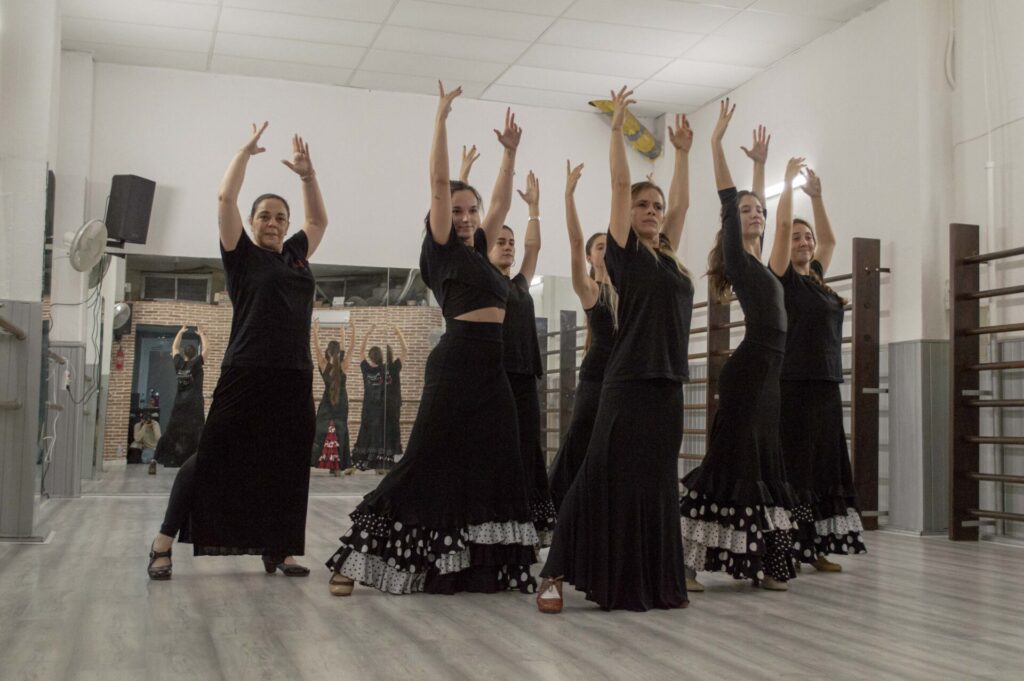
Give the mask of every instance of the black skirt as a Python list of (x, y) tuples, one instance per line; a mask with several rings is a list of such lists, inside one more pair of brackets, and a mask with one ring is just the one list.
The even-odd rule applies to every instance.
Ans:
[(798, 523), (793, 553), (800, 562), (811, 563), (820, 555), (866, 553), (866, 548), (861, 538), (863, 528), (858, 508), (843, 420), (843, 408), (839, 383), (832, 381), (781, 381), (781, 438), (787, 476), (797, 496), (797, 506), (793, 511)]
[(553, 503), (557, 509), (561, 508), (562, 503), (584, 460), (591, 437), (599, 405), (602, 383), (598, 381), (581, 380), (576, 387), (572, 416), (565, 436), (549, 472), (549, 484)]
[(157, 443), (155, 454), (156, 461), (168, 468), (179, 467), (190, 457), (196, 453), (204, 424), (204, 401), (201, 389), (196, 386), (185, 390), (179, 390), (176, 395), (167, 429)]
[(233, 555), (244, 554), (303, 555), (309, 480), (309, 459), (315, 428), (311, 373), (307, 371), (248, 367), (223, 367), (197, 451), (195, 497), (190, 518), (182, 530), (180, 541), (194, 543), (194, 555)]
[(519, 451), (525, 473), (532, 518), (542, 546), (549, 545), (556, 521), (556, 513), (549, 488), (544, 455), (541, 445), (540, 420), (540, 410), (537, 377), (529, 374), (508, 373), (516, 407), (519, 442)]
[(505, 589), (536, 590), (528, 568), (536, 559), (537, 532), (532, 522), (526, 479), (518, 450), (518, 432), (513, 394), (502, 364), (502, 325), (448, 320), (446, 332), (427, 360), (423, 395), (404, 456), (374, 491), (367, 495), (350, 517), (353, 523), (326, 566), (357, 581), (393, 594), (417, 592), (448, 593), (463, 591), (492, 592)]
[(682, 439), (683, 401), (681, 383), (667, 380), (650, 380), (604, 385), (590, 443), (582, 465), (560, 508), (553, 544), (541, 574), (546, 577), (561, 577), (605, 610), (620, 609), (643, 611), (653, 608), (678, 608), (687, 603), (682, 545), (679, 522), (678, 454)]
[(762, 579), (768, 576), (784, 582), (796, 575), (790, 558), (792, 535), (791, 512), (795, 505), (795, 497), (786, 477), (779, 440), (780, 397), (779, 379), (784, 352), (745, 339), (725, 364), (719, 377), (719, 404), (711, 428), (706, 455), (701, 465), (685, 476), (680, 506), (687, 565), (695, 570), (724, 571), (739, 579)]
[(385, 443), (385, 405), (381, 396), (372, 396), (364, 393), (359, 430), (352, 452), (353, 465), (360, 470), (389, 469), (394, 465), (394, 453), (388, 453)]

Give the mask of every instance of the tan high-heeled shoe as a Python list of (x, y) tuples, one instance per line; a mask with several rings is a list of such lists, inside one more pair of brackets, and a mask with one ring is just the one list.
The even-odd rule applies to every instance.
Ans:
[(329, 582), (329, 590), (332, 595), (342, 597), (351, 595), (354, 588), (354, 581), (350, 578), (345, 576), (338, 572), (334, 572)]
[[(563, 610), (562, 582), (562, 578), (545, 578), (542, 582), (537, 594), (536, 601), (539, 612), (547, 614), (558, 614)], [(550, 595), (553, 590), (557, 597)]]

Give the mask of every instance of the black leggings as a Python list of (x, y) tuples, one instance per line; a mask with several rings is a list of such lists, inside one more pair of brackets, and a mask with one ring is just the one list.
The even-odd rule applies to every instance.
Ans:
[(196, 455), (192, 454), (181, 466), (173, 484), (163, 522), (161, 526), (160, 533), (167, 536), (176, 537), (189, 516), (195, 494), (195, 477)]

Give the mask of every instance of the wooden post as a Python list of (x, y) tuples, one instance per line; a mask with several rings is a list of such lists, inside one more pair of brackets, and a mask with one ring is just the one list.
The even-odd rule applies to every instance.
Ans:
[(854, 486), (863, 516), (865, 530), (878, 530), (878, 495), (879, 477), (878, 460), (879, 438), (879, 320), (880, 298), (880, 241), (876, 239), (853, 238), (852, 295), (851, 452)]
[(574, 404), (577, 370), (577, 321), (576, 312), (571, 310), (561, 310), (560, 314), (559, 353), (559, 446), (563, 441), (571, 420), (571, 416)]
[(537, 383), (538, 398), (540, 411), (541, 440), (545, 463), (548, 464), (547, 439), (547, 434), (545, 430), (549, 421), (549, 412), (547, 411), (549, 402), (547, 388), (549, 336), (548, 335), (548, 318), (535, 317), (535, 331), (537, 335), (542, 368), (542, 374)]
[(707, 374), (705, 436), (705, 452), (706, 452), (718, 403), (718, 382), (721, 371), (728, 358), (727, 352), (730, 348), (730, 328), (725, 328), (730, 322), (731, 308), (728, 295), (723, 302), (715, 301), (713, 293), (709, 291), (707, 314), (708, 324), (707, 341)]
[(964, 331), (980, 327), (980, 305), (978, 299), (965, 299), (963, 295), (979, 291), (979, 264), (964, 264), (964, 257), (979, 254), (979, 230), (978, 225), (950, 224), (949, 270), (951, 314), (950, 319), (950, 390), (949, 445), (950, 517), (948, 535), (951, 540), (977, 541), (979, 535), (977, 524), (964, 528), (964, 522), (973, 519), (967, 511), (979, 508), (979, 484), (969, 476), (977, 472), (979, 465), (979, 444), (969, 441), (968, 437), (978, 435), (980, 429), (979, 408), (968, 403), (979, 391), (979, 372), (969, 369), (980, 362), (979, 336), (966, 336)]

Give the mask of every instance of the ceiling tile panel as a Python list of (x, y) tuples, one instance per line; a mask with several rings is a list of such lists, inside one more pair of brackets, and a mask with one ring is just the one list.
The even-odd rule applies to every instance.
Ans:
[(758, 0), (751, 5), (750, 9), (812, 17), (837, 21), (846, 21), (855, 17), (885, 0), (829, 0), (825, 2), (818, 0)]
[(537, 89), (587, 94), (592, 98), (607, 97), (610, 90), (619, 88), (624, 85), (634, 86), (643, 81), (637, 78), (630, 79), (618, 77), (530, 67), (516, 65), (511, 67), (497, 82), (497, 84)]
[(815, 18), (751, 10), (745, 10), (715, 32), (717, 36), (742, 40), (760, 40), (789, 45), (795, 49), (838, 27), (840, 22)]
[(96, 61), (130, 65), (161, 67), (185, 70), (206, 70), (207, 60), (207, 53), (192, 52), (123, 46), (70, 40), (62, 42), (62, 49), (92, 53)]
[(400, 0), (388, 20), (389, 25), (401, 26), (515, 40), (534, 41), (552, 22), (552, 18), (535, 15), (434, 3), (417, 0)]
[(496, 78), (507, 68), (507, 64), (475, 60), (464, 60), (405, 52), (373, 49), (366, 56), (359, 68), (377, 72), (427, 77), (432, 78), (435, 83), (438, 78), (450, 82), (453, 86), (458, 81), (467, 81), (490, 82)]
[(720, 37), (712, 35), (705, 38), (692, 48), (684, 53), (683, 57), (692, 60), (764, 68), (796, 50), (792, 45)]
[[(418, 93), (431, 95), (436, 97), (438, 93), (436, 78), (430, 77), (374, 72), (361, 69), (353, 76), (349, 86), (368, 89)], [(465, 81), (460, 83), (463, 88), (464, 97), (479, 98), (486, 87), (487, 83)]]
[(222, 73), (229, 73), (286, 80), (343, 85), (347, 82), (352, 73), (350, 69), (245, 58), (223, 55), (215, 55), (211, 64), (211, 71)]
[(283, 38), (295, 40), (367, 47), (372, 43), (380, 25), (366, 22), (356, 22), (334, 19), (232, 8), (224, 8), (218, 26), (221, 32), (258, 36)]
[(647, 78), (665, 67), (672, 61), (668, 58), (643, 55), (633, 55), (603, 50), (597, 50), (541, 44), (535, 44), (517, 61), (518, 65), (576, 71), (587, 73), (634, 78)]
[(651, 55), (665, 57), (677, 57), (697, 43), (704, 36), (694, 33), (687, 33), (597, 22), (592, 22), (569, 19), (560, 19), (547, 30), (538, 42), (543, 43), (599, 50), (612, 50), (623, 53)]
[(637, 88), (634, 97), (641, 104), (649, 100), (699, 106), (715, 99), (727, 93), (729, 88), (718, 88), (700, 85), (682, 84), (650, 80)]
[(162, 0), (64, 0), (61, 6), (62, 17), (74, 17), (141, 24), (202, 30), (213, 30), (216, 22), (217, 7), (213, 5), (182, 3)]
[(214, 54), (277, 61), (312, 64), (341, 68), (355, 68), (366, 49), (359, 47), (306, 42), (276, 38), (267, 38), (221, 32), (217, 35)]
[(684, 32), (704, 34), (711, 33), (738, 13), (736, 9), (669, 0), (637, 0), (629, 2), (618, 0), (578, 0), (564, 15), (569, 18), (605, 22), (619, 25), (636, 26)]
[(595, 98), (583, 94), (500, 85), (491, 85), (480, 99), (506, 103), (572, 110), (585, 111), (597, 111), (592, 107), (588, 105), (589, 100)]
[(512, 3), (507, 0), (426, 0), (430, 2), (467, 7), (500, 10), (511, 10), (522, 13), (553, 17), (559, 16), (572, 4), (573, 0), (516, 0)]
[(484, 60), (506, 63), (512, 63), (530, 46), (529, 42), (482, 37), (453, 33), (387, 25), (383, 27), (374, 45), (375, 48), (413, 52), (461, 59)]
[(223, 0), (224, 7), (238, 8), (276, 12), (284, 12), (309, 16), (375, 23), (383, 23), (392, 5), (392, 0), (228, 0)]
[(89, 19), (74, 17), (64, 17), (61, 25), (63, 41), (77, 41), (136, 47), (207, 53), (214, 32), (190, 29)]
[(744, 66), (738, 66), (711, 62), (695, 61), (684, 59), (674, 61), (656, 75), (655, 78), (660, 81), (728, 88), (734, 88), (760, 73), (762, 69)]

